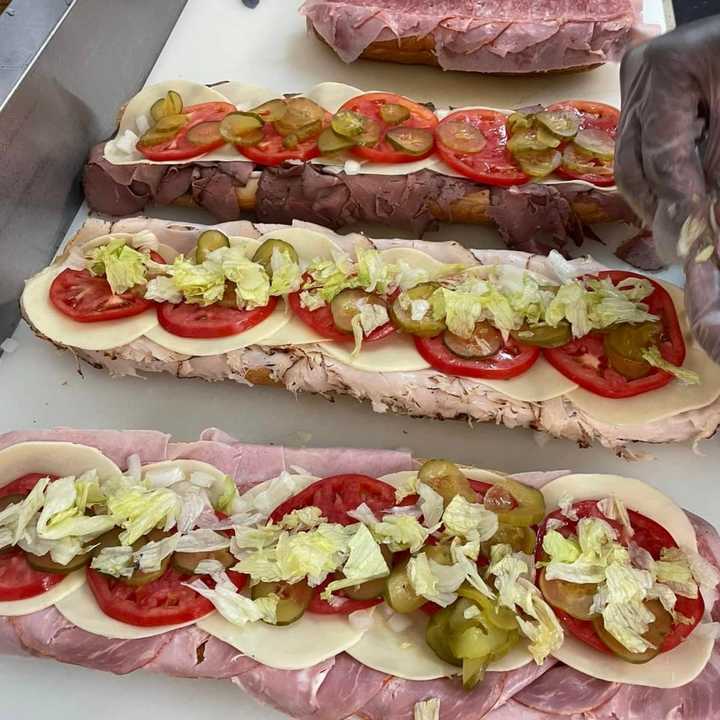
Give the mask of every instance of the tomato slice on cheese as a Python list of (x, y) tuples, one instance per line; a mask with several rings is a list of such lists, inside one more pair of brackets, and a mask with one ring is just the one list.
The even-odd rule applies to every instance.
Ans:
[[(652, 368), (646, 376), (635, 379), (628, 379), (609, 366), (605, 348), (604, 335), (596, 331), (558, 348), (547, 349), (543, 351), (546, 358), (558, 371), (581, 387), (600, 396), (611, 398), (628, 398), (663, 387), (673, 380), (673, 375), (658, 368)], [(680, 367), (685, 359), (686, 349), (676, 310), (670, 295), (661, 285), (650, 279), (636, 273), (621, 271), (602, 271), (596, 277), (610, 279), (615, 285), (627, 278), (637, 278), (647, 280), (653, 285), (653, 293), (643, 301), (648, 305), (648, 312), (658, 316), (662, 326), (662, 333), (659, 344), (660, 353), (665, 360)]]

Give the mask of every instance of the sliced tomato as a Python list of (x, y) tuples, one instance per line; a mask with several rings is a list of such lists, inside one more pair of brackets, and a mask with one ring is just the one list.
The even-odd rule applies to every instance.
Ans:
[[(654, 367), (647, 376), (633, 380), (629, 380), (608, 366), (608, 362), (605, 354), (603, 334), (591, 333), (584, 337), (573, 341), (562, 347), (543, 350), (545, 357), (558, 371), (581, 387), (600, 396), (611, 398), (628, 398), (663, 387), (673, 380), (673, 375)], [(677, 366), (681, 366), (685, 359), (686, 349), (676, 310), (671, 297), (663, 287), (651, 279), (636, 273), (621, 271), (602, 271), (596, 277), (609, 278), (616, 285), (625, 278), (638, 278), (648, 280), (655, 290), (644, 301), (648, 306), (648, 311), (660, 318), (663, 329), (659, 350), (664, 359)]]
[(22, 550), (14, 549), (0, 554), (0, 601), (12, 601), (30, 598), (42, 594), (64, 579), (66, 575), (38, 571), (34, 570), (28, 563)]
[(213, 611), (212, 603), (184, 585), (192, 576), (181, 574), (171, 566), (161, 578), (140, 587), (134, 587), (116, 579), (98, 572), (89, 567), (86, 572), (89, 586), (101, 610), (107, 615), (121, 622), (144, 627), (154, 627), (188, 622), (199, 618)]
[(336, 598), (340, 601), (333, 605), (322, 598), (321, 594), (332, 578), (328, 578), (327, 580), (315, 589), (307, 609), (310, 613), (329, 615), (348, 615), (356, 611), (366, 609), (377, 605), (383, 602), (383, 598), (377, 598), (366, 600), (355, 600), (350, 598), (344, 597), (342, 591), (335, 593)]
[(31, 473), (25, 475), (6, 485), (0, 489), (0, 497), (18, 494), (27, 496), (41, 478), (49, 477), (53, 480), (57, 479), (57, 476), (40, 473)]
[[(577, 513), (578, 521), (569, 520), (559, 509), (548, 515), (538, 530), (536, 550), (536, 561), (544, 559), (542, 545), (548, 522), (552, 517), (561, 520), (565, 525), (557, 530), (564, 536), (568, 537), (576, 533), (577, 522), (582, 518), (595, 517), (605, 520), (618, 531), (619, 541), (626, 546), (630, 540), (646, 550), (657, 560), (663, 548), (677, 547), (677, 543), (669, 532), (657, 522), (629, 508), (628, 514), (634, 533), (631, 538), (625, 537), (623, 526), (617, 521), (607, 519), (597, 507), (597, 500), (589, 499), (573, 503), (573, 509)], [(704, 613), (704, 602), (700, 593), (697, 598), (688, 598), (677, 596), (676, 610), (692, 620), (691, 624), (678, 623), (664, 641), (661, 647), (661, 652), (670, 651), (686, 638), (700, 622)], [(606, 646), (596, 633), (591, 622), (574, 618), (554, 607), (559, 620), (571, 634), (600, 652), (611, 653), (610, 649)]]
[(358, 521), (346, 515), (348, 511), (353, 510), (364, 503), (376, 514), (395, 506), (395, 488), (375, 478), (359, 474), (343, 474), (329, 477), (316, 481), (299, 493), (279, 505), (270, 516), (271, 521), (278, 522), (287, 514), (295, 510), (311, 506), (318, 507), (330, 523), (337, 523), (345, 525), (353, 524)]
[[(339, 331), (335, 326), (331, 310), (329, 305), (325, 305), (315, 310), (310, 310), (302, 306), (299, 292), (288, 295), (288, 301), (295, 315), (305, 324), (323, 337), (340, 342), (353, 342), (353, 335)], [(374, 342), (385, 338), (397, 331), (390, 321), (383, 325), (377, 328), (364, 338), (364, 342)]]
[[(404, 127), (425, 129), (432, 132), (438, 123), (437, 118), (432, 110), (403, 96), (391, 93), (378, 92), (361, 95), (351, 99), (344, 104), (341, 109), (353, 111), (370, 118), (379, 124), (380, 130), (380, 138), (378, 143), (371, 147), (364, 147), (356, 146), (351, 151), (356, 155), (371, 162), (384, 163), (403, 163), (416, 161), (432, 155), (433, 149), (432, 145), (426, 153), (418, 155), (403, 152), (394, 148), (386, 138), (387, 131), (394, 127)], [(410, 112), (410, 117), (406, 120), (395, 125), (390, 125), (383, 120), (380, 114), (380, 107), (386, 104), (394, 104), (406, 107)]]
[(487, 141), (485, 147), (478, 153), (463, 153), (452, 149), (443, 144), (438, 133), (436, 131), (436, 142), (438, 154), (450, 167), (464, 176), (487, 185), (504, 186), (523, 184), (531, 179), (524, 173), (507, 148), (508, 135), (506, 115), (490, 109), (468, 109), (454, 112), (444, 118), (440, 124), (459, 121), (467, 122), (482, 132)]
[(188, 131), (195, 126), (205, 122), (213, 122), (220, 121), (228, 114), (236, 111), (236, 107), (230, 103), (220, 102), (209, 102), (183, 108), (182, 114), (189, 116), (189, 120), (172, 139), (164, 143), (149, 147), (137, 146), (137, 150), (147, 159), (155, 161), (180, 161), (200, 156), (224, 145), (225, 141), (220, 138), (210, 144), (198, 145), (190, 142), (187, 138)]
[(242, 310), (217, 304), (206, 306), (188, 303), (162, 303), (157, 306), (158, 321), (165, 330), (177, 336), (191, 338), (220, 338), (245, 332), (270, 316), (278, 303), (278, 297), (271, 297), (267, 305), (249, 310)]
[(442, 335), (431, 338), (413, 337), (416, 347), (421, 356), (433, 367), (447, 374), (466, 377), (502, 380), (513, 378), (527, 371), (536, 361), (540, 354), (539, 348), (519, 344), (511, 338), (505, 343), (504, 347), (494, 355), (486, 358), (464, 358), (455, 354), (445, 345)]
[[(619, 109), (603, 103), (584, 101), (564, 101), (550, 106), (547, 110), (576, 110), (580, 116), (580, 129), (594, 129), (601, 130), (609, 134), (612, 138), (616, 138), (620, 114)], [(615, 184), (614, 176), (588, 173), (580, 173), (562, 165), (555, 171), (559, 176), (569, 179), (579, 179), (600, 186), (611, 186)]]
[[(290, 160), (307, 161), (320, 155), (318, 144), (318, 136), (312, 137), (300, 142), (292, 149), (286, 148), (283, 143), (284, 139), (271, 123), (267, 123), (262, 127), (263, 139), (255, 146), (236, 146), (239, 152), (260, 165), (269, 166), (276, 166)], [(332, 117), (330, 113), (326, 113), (323, 123), (323, 128), (328, 126)]]

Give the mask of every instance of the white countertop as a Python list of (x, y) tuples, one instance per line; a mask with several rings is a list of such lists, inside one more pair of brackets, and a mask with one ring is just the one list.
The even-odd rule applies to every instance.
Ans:
[[(318, 397), (300, 397), (272, 388), (249, 388), (231, 383), (209, 384), (197, 379), (180, 381), (167, 376), (110, 380), (104, 373), (76, 364), (72, 357), (33, 337), (23, 324), (13, 336), (20, 346), (0, 359), (0, 431), (57, 426), (161, 429), (183, 440), (194, 439), (204, 427), (217, 426), (246, 441), (318, 445), (351, 445), (386, 448), (406, 447), (423, 456), (441, 455), (471, 464), (511, 471), (564, 468), (580, 471), (611, 472), (639, 477), (661, 488), (683, 505), (720, 526), (720, 504), (708, 500), (715, 496), (720, 445), (715, 439), (701, 444), (702, 457), (686, 446), (641, 449), (655, 454), (656, 460), (630, 464), (599, 448), (582, 450), (567, 441), (552, 440), (540, 446), (533, 432), (373, 414), (370, 409), (344, 397), (333, 404)], [(295, 2), (262, 0), (257, 10), (247, 10), (239, 0), (190, 0), (150, 77), (149, 83), (179, 77), (205, 82), (243, 79), (284, 92), (299, 91), (323, 80), (343, 81), (367, 89), (381, 88), (448, 105), (471, 104), (481, 97), (484, 104), (507, 107), (572, 98), (594, 99), (619, 104), (617, 65), (609, 65), (595, 71), (540, 80), (491, 79), (430, 69), (363, 62), (347, 67), (315, 39), (306, 35), (303, 20), (294, 11)], [(104, 720), (151, 716), (156, 720), (189, 720), (200, 716), (270, 718), (281, 716), (259, 706), (228, 682), (178, 680), (141, 673), (120, 677), (37, 659), (0, 658), (3, 679), (2, 718), (70, 720), (99, 708)], [(501, 246), (491, 230), (447, 227), (427, 237)], [(622, 265), (605, 248), (595, 244), (584, 249), (610, 265)], [(661, 0), (653, 0), (647, 22), (664, 23)], [(679, 282), (678, 269), (662, 275)]]

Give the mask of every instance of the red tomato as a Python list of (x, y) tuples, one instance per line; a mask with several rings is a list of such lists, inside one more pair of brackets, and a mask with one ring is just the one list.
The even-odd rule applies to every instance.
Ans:
[(154, 627), (187, 622), (200, 618), (214, 610), (212, 603), (181, 583), (190, 580), (192, 576), (180, 573), (172, 567), (159, 579), (140, 587), (133, 587), (119, 580), (98, 572), (88, 566), (87, 571), (88, 584), (101, 610), (107, 615), (121, 622), (144, 627)]
[(383, 602), (383, 598), (378, 598), (367, 600), (355, 600), (344, 597), (341, 590), (336, 594), (342, 602), (333, 605), (329, 603), (321, 597), (321, 593), (331, 580), (331, 578), (329, 578), (315, 589), (312, 597), (307, 609), (309, 612), (319, 614), (335, 614), (348, 615), (355, 611), (370, 608)]
[(34, 570), (28, 563), (22, 550), (16, 548), (3, 552), (0, 556), (0, 601), (12, 601), (30, 598), (42, 594), (63, 580), (66, 575), (38, 571)]
[[(612, 398), (627, 398), (663, 387), (673, 380), (673, 375), (654, 367), (646, 377), (630, 380), (608, 367), (602, 333), (591, 333), (584, 337), (573, 341), (562, 347), (544, 350), (545, 357), (558, 371), (583, 388), (600, 396)], [(686, 351), (682, 331), (672, 299), (665, 289), (654, 281), (636, 273), (621, 271), (605, 271), (598, 273), (597, 277), (610, 279), (616, 285), (625, 278), (631, 277), (649, 280), (654, 288), (653, 293), (643, 301), (648, 305), (649, 312), (660, 317), (664, 329), (659, 347), (662, 358), (679, 367), (684, 362)]]
[[(289, 149), (282, 144), (284, 139), (271, 123), (265, 123), (262, 129), (264, 137), (256, 146), (236, 146), (239, 152), (260, 165), (269, 166), (279, 165), (289, 160), (307, 161), (320, 155), (318, 144), (318, 136), (312, 137), (299, 143), (295, 148)], [(332, 116), (327, 112), (323, 124), (324, 128), (328, 126)]]
[(0, 489), (0, 497), (17, 494), (26, 495), (32, 490), (39, 480), (45, 477), (50, 477), (51, 481), (57, 479), (57, 476), (40, 473), (30, 473), (19, 478), (1, 488)]
[(501, 380), (513, 378), (527, 371), (536, 361), (540, 354), (539, 348), (522, 345), (511, 339), (506, 342), (504, 347), (491, 357), (474, 359), (461, 357), (452, 352), (444, 343), (442, 335), (431, 338), (414, 337), (414, 342), (419, 353), (430, 365), (446, 374), (467, 377)]
[(207, 153), (224, 145), (225, 141), (219, 138), (214, 142), (202, 145), (197, 145), (187, 140), (188, 131), (193, 127), (205, 122), (221, 121), (228, 114), (236, 111), (236, 106), (223, 102), (208, 102), (184, 108), (182, 112), (190, 118), (188, 123), (169, 141), (150, 147), (137, 146), (138, 151), (151, 161), (178, 161), (196, 157)]
[[(427, 157), (433, 153), (432, 145), (426, 153), (415, 155), (396, 150), (385, 138), (387, 131), (393, 127), (423, 128), (432, 131), (439, 122), (432, 110), (405, 97), (391, 93), (368, 93), (351, 99), (344, 104), (341, 109), (350, 110), (371, 118), (380, 126), (380, 141), (372, 147), (355, 147), (351, 150), (356, 155), (373, 162), (384, 163), (399, 163), (412, 162)], [(391, 125), (385, 122), (380, 115), (380, 107), (387, 103), (401, 105), (410, 110), (410, 118), (396, 125)]]
[(92, 275), (86, 270), (65, 269), (54, 279), (50, 288), (50, 301), (56, 309), (77, 322), (95, 322), (119, 319), (142, 314), (154, 304), (129, 290), (119, 295), (113, 293), (105, 277)]
[[(550, 106), (547, 110), (576, 110), (581, 116), (580, 128), (601, 130), (608, 133), (612, 138), (616, 137), (620, 114), (618, 109), (602, 103), (583, 101), (565, 101)], [(611, 186), (615, 184), (614, 176), (610, 176), (590, 173), (585, 174), (574, 171), (564, 166), (560, 166), (556, 172), (559, 176), (569, 179), (580, 179), (599, 186)]]
[(216, 304), (204, 307), (196, 304), (186, 303), (162, 303), (157, 306), (158, 319), (161, 326), (167, 331), (177, 336), (191, 338), (219, 338), (241, 333), (255, 326), (271, 315), (278, 302), (278, 297), (271, 297), (267, 305), (249, 310), (242, 310)]
[(465, 121), (481, 131), (485, 137), (487, 142), (483, 149), (476, 153), (463, 153), (448, 147), (441, 142), (439, 135), (436, 131), (436, 141), (438, 154), (449, 166), (466, 177), (488, 185), (508, 186), (526, 183), (531, 179), (521, 169), (507, 147), (508, 135), (506, 115), (496, 111), (487, 109), (471, 109), (453, 112), (442, 120), (440, 125), (453, 121)]
[[(619, 522), (606, 519), (597, 507), (597, 500), (584, 500), (573, 504), (573, 509), (577, 512), (578, 520), (587, 517), (598, 517), (612, 525), (619, 532), (619, 541), (626, 546), (630, 540), (646, 550), (657, 560), (663, 548), (677, 547), (676, 542), (667, 530), (655, 521), (633, 510), (628, 509), (630, 523), (634, 531), (632, 538), (623, 537), (623, 527)], [(701, 595), (696, 598), (685, 598), (678, 595), (676, 607), (679, 612), (692, 620), (692, 624), (678, 623), (664, 641), (661, 647), (661, 652), (670, 651), (686, 638), (702, 619), (704, 612), (704, 602)], [(612, 653), (595, 632), (591, 622), (577, 619), (554, 607), (556, 614), (561, 622), (572, 635), (599, 651), (607, 653)], [(575, 533), (577, 522), (565, 517), (559, 509), (548, 515), (538, 530), (536, 552), (536, 560), (540, 561), (543, 557), (542, 543), (546, 532), (548, 521), (552, 518), (560, 519), (566, 524), (558, 530), (565, 538)]]
[(395, 487), (376, 479), (365, 475), (355, 474), (346, 474), (328, 477), (315, 482), (299, 493), (279, 505), (270, 516), (271, 521), (278, 522), (287, 514), (295, 510), (310, 506), (317, 506), (329, 522), (349, 525), (358, 522), (347, 515), (347, 510), (352, 510), (364, 503), (376, 514), (395, 506)]
[[(340, 342), (353, 342), (353, 335), (339, 331), (335, 326), (330, 308), (327, 304), (315, 310), (310, 310), (302, 306), (299, 292), (288, 295), (288, 301), (295, 315), (304, 323), (323, 337)], [(373, 342), (386, 338), (394, 333), (395, 329), (390, 321), (376, 329), (364, 338), (364, 342)]]

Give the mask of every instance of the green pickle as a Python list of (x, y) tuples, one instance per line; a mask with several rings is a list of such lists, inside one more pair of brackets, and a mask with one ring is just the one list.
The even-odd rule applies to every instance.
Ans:
[(259, 132), (262, 139), (261, 129), (263, 126), (263, 120), (257, 113), (251, 112), (234, 112), (229, 114), (220, 122), (219, 129), (220, 134), (226, 142), (235, 144), (237, 143), (244, 144), (249, 136), (254, 136)]
[(520, 154), (514, 156), (521, 169), (526, 175), (539, 178), (545, 177), (555, 171), (562, 163), (562, 156), (560, 152), (551, 148), (545, 150), (531, 151), (526, 151)]
[(429, 310), (420, 320), (412, 319), (410, 302), (421, 300), (429, 301), (433, 294), (440, 286), (436, 283), (424, 283), (398, 294), (388, 309), (390, 320), (396, 328), (406, 333), (422, 337), (433, 337), (444, 331), (446, 326), (443, 319), (435, 320)]
[(210, 253), (222, 247), (229, 247), (229, 239), (225, 234), (218, 230), (207, 230), (200, 235), (198, 239), (195, 251), (195, 261), (198, 265), (205, 261)]
[(554, 348), (563, 346), (572, 340), (572, 332), (570, 324), (565, 321), (561, 321), (556, 327), (545, 325), (529, 326), (525, 325), (516, 331), (511, 331), (511, 336), (520, 343), (545, 348)]
[(41, 556), (36, 555), (26, 552), (25, 555), (28, 565), (35, 570), (42, 572), (61, 574), (68, 574), (86, 565), (92, 557), (92, 552), (74, 556), (68, 563), (63, 565), (52, 560), (49, 552)]
[[(300, 141), (304, 140), (313, 135), (319, 135), (322, 129), (322, 122), (326, 112), (313, 101), (303, 97), (295, 97), (286, 101), (287, 112), (273, 122), (276, 131), (284, 137), (293, 134), (297, 135)], [(256, 109), (256, 113), (263, 117)]]
[(382, 129), (379, 123), (372, 118), (366, 116), (363, 120), (363, 128), (362, 132), (354, 137), (355, 144), (364, 147), (373, 147), (379, 143)]
[(283, 99), (273, 99), (254, 108), (249, 113), (259, 116), (263, 122), (267, 122), (272, 123), (280, 119), (286, 114), (288, 109), (287, 102)]
[(407, 572), (407, 561), (394, 566), (386, 580), (384, 598), (388, 605), (396, 612), (405, 614), (413, 612), (417, 610), (426, 603), (426, 599), (416, 594), (412, 587)]
[(216, 550), (218, 551), (196, 552), (177, 552), (173, 554), (172, 561), (173, 567), (182, 573), (189, 574), (194, 574), (199, 563), (205, 560), (213, 560), (219, 562), (227, 570), (238, 562), (228, 550)]
[(386, 103), (379, 106), (379, 112), (380, 116), (385, 123), (392, 125), (396, 125), (409, 119), (411, 114), (409, 109), (403, 105), (392, 103)]
[(353, 318), (360, 312), (360, 307), (361, 303), (366, 303), (376, 305), (385, 306), (385, 302), (382, 298), (375, 294), (366, 292), (358, 289), (347, 289), (340, 292), (332, 301), (330, 305), (331, 312), (334, 324), (338, 331), (348, 333), (353, 333), (352, 322)]
[(455, 464), (449, 461), (441, 459), (433, 459), (425, 462), (421, 467), (418, 473), (419, 481), (429, 486), (443, 497), (445, 507), (449, 504), (456, 495), (460, 495), (470, 502), (477, 502), (478, 497), (467, 478)]
[(476, 153), (482, 151), (487, 143), (487, 139), (480, 129), (466, 121), (460, 120), (451, 120), (438, 125), (436, 131), (438, 139), (442, 144), (452, 150), (463, 153)]
[(158, 99), (151, 107), (150, 114), (152, 119), (156, 122), (167, 116), (181, 113), (183, 109), (183, 102), (181, 96), (176, 91), (170, 90), (165, 97)]
[(516, 527), (502, 523), (499, 523), (498, 529), (491, 539), (485, 543), (481, 543), (481, 550), (488, 558), (490, 555), (490, 550), (493, 545), (500, 544), (509, 544), (514, 552), (523, 552), (529, 554), (534, 553), (536, 542), (536, 536), (530, 527)]
[(652, 366), (642, 357), (643, 352), (649, 348), (658, 344), (662, 333), (661, 325), (656, 322), (646, 322), (638, 324), (623, 323), (611, 327), (604, 337), (604, 349), (610, 367), (628, 379), (637, 379), (645, 376), (652, 370)]
[(334, 153), (349, 149), (355, 145), (355, 140), (338, 134), (330, 127), (323, 130), (318, 139), (318, 147), (322, 155), (330, 155)]
[(553, 111), (544, 111), (536, 114), (535, 119), (539, 125), (543, 127), (553, 134), (564, 139), (573, 138), (578, 133), (580, 126), (580, 117), (578, 113), (572, 110), (557, 110)]
[(279, 597), (276, 613), (278, 626), (284, 626), (294, 623), (302, 617), (311, 601), (314, 590), (308, 586), (306, 582), (302, 581), (292, 584), (284, 582), (261, 582), (251, 588), (251, 596), (254, 600), (274, 594)]
[(186, 136), (188, 141), (196, 145), (209, 145), (213, 143), (223, 142), (225, 140), (220, 131), (221, 122), (216, 121), (208, 121), (193, 126), (188, 132)]
[(577, 135), (574, 141), (576, 146), (582, 151), (587, 154), (604, 161), (612, 161), (615, 153), (615, 140), (607, 133), (598, 129), (583, 129)]
[(299, 259), (296, 250), (292, 245), (282, 240), (270, 238), (262, 243), (255, 252), (251, 261), (262, 265), (271, 279), (272, 277), (272, 258), (275, 252), (279, 252), (288, 257), (290, 261), (299, 264)]
[(588, 621), (593, 619), (596, 614), (592, 612), (591, 608), (597, 589), (597, 583), (574, 583), (556, 579), (550, 580), (546, 579), (546, 570), (544, 569), (539, 572), (537, 584), (547, 602), (554, 607), (579, 620)]
[(499, 352), (503, 346), (503, 340), (500, 332), (488, 322), (477, 322), (470, 338), (465, 338), (446, 330), (443, 334), (443, 341), (446, 347), (456, 355), (466, 358), (480, 358), (491, 357)]
[(394, 149), (407, 154), (420, 156), (427, 153), (432, 149), (434, 141), (433, 134), (431, 131), (421, 128), (399, 127), (394, 127), (387, 131), (386, 135), (386, 139)]
[(499, 522), (515, 527), (529, 527), (539, 523), (545, 518), (545, 504), (543, 495), (539, 490), (527, 486), (510, 477), (506, 476), (495, 481), (495, 488), (504, 490), (507, 495), (511, 497), (514, 502), (514, 507), (506, 509), (497, 503), (498, 491), (486, 493), (484, 502), (486, 509), (493, 511), (498, 515)]
[(336, 134), (346, 138), (353, 138), (363, 132), (365, 124), (365, 118), (361, 114), (348, 110), (339, 110), (333, 117), (331, 121), (331, 128)]

